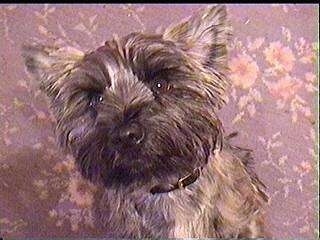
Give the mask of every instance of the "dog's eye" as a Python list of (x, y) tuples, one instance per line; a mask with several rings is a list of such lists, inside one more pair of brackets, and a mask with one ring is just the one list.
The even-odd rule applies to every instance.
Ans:
[(153, 88), (152, 86), (152, 91), (157, 94), (163, 93), (164, 92), (168, 90), (169, 89), (169, 85), (167, 81), (162, 79), (158, 80), (157, 79), (154, 83)]
[(90, 107), (94, 107), (98, 104), (102, 102), (103, 102), (103, 98), (102, 94), (98, 93), (91, 93), (89, 97), (90, 97), (90, 101), (89, 105)]

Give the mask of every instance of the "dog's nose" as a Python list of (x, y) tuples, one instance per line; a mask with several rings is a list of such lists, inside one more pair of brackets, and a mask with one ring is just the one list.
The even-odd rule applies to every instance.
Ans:
[(123, 144), (130, 145), (139, 145), (143, 140), (145, 136), (144, 130), (143, 129), (140, 125), (136, 123), (133, 123), (129, 125), (121, 128), (119, 132), (119, 136), (120, 140)]

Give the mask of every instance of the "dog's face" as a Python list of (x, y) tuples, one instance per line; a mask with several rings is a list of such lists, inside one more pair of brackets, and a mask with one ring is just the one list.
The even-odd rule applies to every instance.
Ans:
[(227, 23), (225, 6), (209, 7), (182, 23), (167, 29), (162, 35), (146, 35), (139, 33), (133, 33), (120, 39), (113, 39), (98, 49), (86, 54), (67, 48), (59, 48), (40, 46), (24, 46), (24, 55), (28, 70), (40, 80), (42, 88), (49, 97), (52, 109), (57, 121), (57, 132), (60, 144), (72, 153), (83, 175), (93, 181), (101, 181), (107, 186), (115, 186), (146, 182), (153, 178), (162, 180), (172, 177), (181, 177), (197, 167), (204, 165), (208, 158), (219, 142), (221, 127), (214, 111), (224, 103), (226, 56), (226, 43), (231, 30)]

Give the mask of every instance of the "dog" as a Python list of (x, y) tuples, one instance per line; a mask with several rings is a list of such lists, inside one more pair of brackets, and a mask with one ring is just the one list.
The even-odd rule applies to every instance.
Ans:
[(84, 53), (69, 47), (46, 46), (39, 44), (24, 45), (22, 49), (26, 68), (39, 83), (42, 90), (48, 97), (52, 112), (56, 119), (56, 132), (60, 146), (74, 156), (78, 168), (84, 178), (103, 188), (103, 193), (96, 205), (97, 217), (108, 233), (115, 237), (172, 237), (249, 238), (264, 237), (264, 211), (268, 198), (265, 192), (265, 187), (251, 168), (252, 155), (250, 150), (234, 146), (230, 142), (231, 137), (224, 134), (217, 112), (226, 103), (226, 90), (229, 85), (227, 61), (227, 46), (232, 30), (228, 19), (226, 6), (216, 5), (201, 10), (185, 21), (169, 27), (161, 34), (149, 35), (135, 32), (121, 38), (115, 37), (92, 52)]

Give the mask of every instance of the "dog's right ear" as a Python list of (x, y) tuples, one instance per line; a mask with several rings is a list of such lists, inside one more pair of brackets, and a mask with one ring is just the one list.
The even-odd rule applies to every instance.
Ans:
[(163, 34), (163, 39), (173, 42), (185, 52), (189, 57), (197, 62), (199, 66), (203, 66), (201, 70), (207, 70), (202, 72), (204, 77), (200, 79), (210, 99), (213, 99), (214, 105), (219, 108), (228, 100), (225, 91), (229, 83), (225, 75), (228, 73), (227, 60), (227, 46), (231, 36), (232, 30), (228, 16), (226, 6), (222, 5), (210, 5), (204, 9), (195, 13), (194, 15), (178, 24), (174, 24), (166, 29)]
[(66, 76), (73, 70), (77, 63), (84, 57), (84, 53), (80, 51), (73, 48), (67, 47), (60, 48), (56, 47), (52, 47), (41, 45), (22, 45), (22, 55), (24, 59), (27, 70), (35, 79), (39, 81), (41, 89), (50, 97), (55, 97), (58, 93), (61, 87)]
[(198, 12), (186, 20), (179, 24), (174, 24), (166, 29), (163, 34), (163, 38), (174, 42), (189, 54), (193, 58), (197, 60), (207, 68), (210, 69), (214, 68), (219, 71), (224, 72), (227, 65), (227, 44), (230, 39), (232, 30), (227, 14), (226, 6), (222, 5), (212, 5)]

